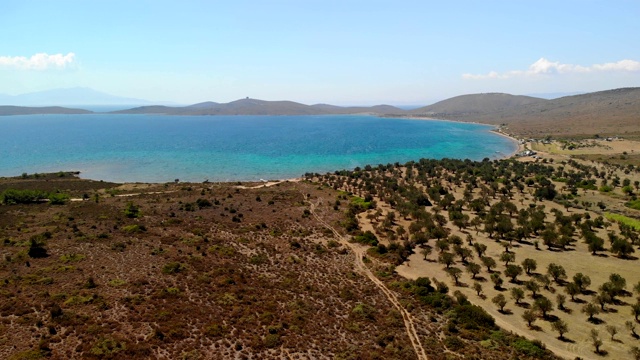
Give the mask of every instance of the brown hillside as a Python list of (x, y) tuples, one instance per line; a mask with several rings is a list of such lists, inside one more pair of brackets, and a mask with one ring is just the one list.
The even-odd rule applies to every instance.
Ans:
[(502, 93), (485, 93), (479, 94), (462, 95), (441, 101), (435, 104), (416, 109), (411, 111), (412, 114), (421, 115), (433, 115), (446, 116), (454, 118), (495, 114), (496, 113), (520, 107), (520, 106), (538, 103), (543, 103), (548, 101), (544, 99), (526, 96), (518, 96)]
[[(504, 94), (480, 94), (457, 97), (423, 108), (414, 110), (412, 114), (459, 121), (474, 121), (492, 124), (506, 124), (510, 133), (531, 137), (556, 136), (607, 135), (640, 136), (640, 88), (623, 88), (566, 97), (552, 100), (533, 100), (537, 98), (517, 97)], [(519, 105), (515, 99), (522, 101)]]

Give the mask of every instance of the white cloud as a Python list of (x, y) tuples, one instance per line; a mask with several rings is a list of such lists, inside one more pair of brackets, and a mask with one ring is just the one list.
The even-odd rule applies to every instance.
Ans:
[(75, 54), (71, 52), (65, 55), (61, 54), (54, 54), (50, 55), (46, 53), (38, 53), (28, 58), (21, 56), (0, 56), (0, 68), (10, 68), (24, 70), (36, 70), (59, 69), (63, 69), (72, 64), (75, 59)]
[(545, 58), (541, 58), (535, 62), (526, 70), (514, 70), (503, 73), (492, 71), (486, 74), (464, 74), (461, 76), (465, 79), (479, 80), (488, 79), (504, 79), (527, 76), (530, 77), (544, 75), (578, 73), (585, 73), (613, 71), (620, 72), (635, 72), (640, 71), (640, 62), (633, 60), (622, 60), (617, 62), (600, 64), (594, 64), (590, 66), (585, 66), (570, 64), (563, 64), (559, 62), (552, 62)]

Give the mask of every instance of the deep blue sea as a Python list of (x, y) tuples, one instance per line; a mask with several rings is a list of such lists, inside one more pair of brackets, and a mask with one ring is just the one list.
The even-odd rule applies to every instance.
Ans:
[(493, 159), (508, 156), (518, 148), (513, 141), (489, 132), (490, 126), (439, 121), (427, 121), (347, 115), (325, 116), (180, 116), (91, 114), (87, 115), (37, 115), (0, 117), (0, 176), (14, 176), (26, 173), (68, 171), (81, 171), (81, 177), (121, 182), (165, 182), (177, 179), (184, 181), (227, 181), (294, 178), (309, 172), (324, 173), (344, 169), (430, 158), (465, 158), (480, 160), (486, 157)]

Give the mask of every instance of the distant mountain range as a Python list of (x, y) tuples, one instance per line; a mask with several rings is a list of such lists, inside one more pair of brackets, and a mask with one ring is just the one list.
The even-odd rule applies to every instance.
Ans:
[[(325, 104), (307, 105), (290, 101), (268, 101), (246, 98), (227, 103), (206, 102), (185, 106), (148, 105), (110, 112), (116, 114), (214, 115), (319, 115), (342, 114), (367, 114), (402, 117), (419, 117), (491, 124), (504, 125), (508, 132), (524, 136), (539, 137), (549, 135), (569, 136), (598, 134), (605, 135), (640, 135), (640, 88), (624, 88), (563, 97), (550, 100), (529, 96), (519, 96), (501, 93), (488, 93), (457, 96), (431, 105), (411, 110), (405, 110), (389, 105), (380, 105), (368, 107), (343, 107)], [(78, 114), (91, 112), (86, 110), (56, 107), (41, 108), (8, 106), (0, 106), (0, 115), (39, 114), (52, 113)]]
[(156, 106), (144, 106), (126, 110), (116, 111), (112, 113), (125, 114), (155, 114), (178, 115), (317, 115), (340, 114), (375, 114), (379, 115), (390, 114), (395, 114), (399, 115), (407, 113), (403, 110), (389, 105), (380, 105), (369, 107), (342, 107), (324, 104), (308, 105), (290, 101), (268, 101), (246, 98), (227, 103), (206, 102), (182, 107)]
[(75, 109), (55, 106), (43, 107), (33, 107), (11, 106), (0, 106), (0, 116), (21, 115), (29, 115), (52, 114), (91, 114), (92, 112), (87, 110), (81, 109)]
[(118, 105), (122, 105), (135, 106), (152, 104), (154, 103), (147, 100), (123, 97), (116, 96), (101, 92), (90, 88), (82, 87), (73, 87), (75, 88), (56, 89), (17, 95), (8, 95), (0, 94), (0, 105), (29, 106), (33, 107), (50, 106), (63, 106), (80, 107), (90, 105), (107, 105), (111, 106)]

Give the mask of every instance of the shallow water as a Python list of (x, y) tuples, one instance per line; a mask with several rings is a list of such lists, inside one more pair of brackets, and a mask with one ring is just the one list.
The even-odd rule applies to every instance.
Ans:
[(88, 115), (39, 115), (0, 117), (0, 133), (4, 135), (0, 145), (0, 176), (13, 176), (28, 173), (74, 170), (81, 171), (81, 177), (111, 181), (167, 182), (178, 178), (183, 181), (227, 181), (294, 178), (308, 172), (321, 173), (344, 169), (430, 158), (465, 158), (480, 160), (486, 157), (493, 159), (510, 155), (518, 147), (513, 141), (490, 132), (491, 126), (438, 121), (424, 121), (368, 116), (341, 115), (329, 116), (181, 116), (92, 114)]

